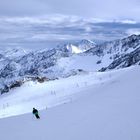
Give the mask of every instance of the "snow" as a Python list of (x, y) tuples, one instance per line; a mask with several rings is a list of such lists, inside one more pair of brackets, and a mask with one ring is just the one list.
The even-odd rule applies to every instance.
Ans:
[[(136, 66), (120, 70), (111, 71), (103, 73), (95, 72), (84, 73), (84, 74), (71, 77), (65, 79), (61, 79), (41, 84), (35, 83), (27, 83), (23, 86), (10, 92), (8, 95), (1, 96), (0, 109), (0, 125), (1, 139), (4, 140), (32, 140), (30, 139), (39, 140), (47, 140), (45, 139), (54, 140), (86, 140), (84, 139), (91, 140), (140, 140), (140, 113), (139, 109), (140, 103), (140, 96), (139, 92), (140, 88), (139, 84), (140, 82), (140, 67)], [(33, 107), (38, 107), (41, 119), (37, 121), (31, 113)]]
[(8, 48), (4, 49), (6, 48), (1, 48), (0, 53), (0, 54), (4, 54), (5, 57), (10, 58), (20, 57), (30, 52), (29, 51), (27, 48), (26, 50), (20, 47), (15, 47), (14, 49), (12, 48)]
[(76, 46), (72, 45), (68, 46), (67, 47), (68, 50), (71, 49), (71, 52), (76, 54), (81, 53), (87, 50), (82, 50)]
[[(110, 56), (112, 55), (106, 55), (103, 57), (99, 57), (95, 55), (73, 55), (73, 56), (66, 58), (62, 58), (57, 61), (57, 65), (60, 67), (65, 69), (65, 71), (69, 71), (71, 69), (82, 69), (86, 71), (97, 71), (101, 69), (103, 67), (107, 67), (113, 60), (110, 59)], [(96, 63), (99, 61), (101, 61), (101, 63), (99, 64)]]
[[(50, 107), (67, 102), (68, 102), (74, 99), (81, 95), (78, 93), (83, 90), (89, 86), (94, 86), (100, 84), (101, 84), (106, 81), (111, 77), (115, 77), (116, 75), (113, 76), (110, 72), (108, 73), (104, 73), (94, 72), (86, 73), (86, 72), (81, 75), (74, 76), (67, 78), (62, 78), (58, 80), (46, 82), (42, 84), (38, 83), (31, 82), (25, 83), (22, 87), (12, 90), (7, 94), (9, 95), (3, 95), (1, 98), (0, 107), (1, 111), (0, 113), (0, 117), (7, 117), (13, 115), (18, 115), (24, 113), (30, 112), (33, 106), (37, 106), (41, 109), (43, 109), (47, 107)], [(24, 107), (27, 106), (27, 108)], [(79, 94), (74, 94), (77, 93)]]

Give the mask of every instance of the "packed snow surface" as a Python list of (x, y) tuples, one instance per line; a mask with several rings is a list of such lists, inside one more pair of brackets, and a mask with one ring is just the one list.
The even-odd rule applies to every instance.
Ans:
[[(10, 91), (10, 93), (2, 95), (0, 98), (0, 131), (2, 140), (47, 140), (47, 139), (52, 140), (140, 140), (140, 108), (139, 110), (140, 102), (140, 93), (139, 95), (140, 87), (139, 85), (140, 81), (140, 66), (123, 69), (105, 72), (89, 72), (63, 79), (56, 80), (48, 82), (42, 84), (30, 82), (25, 84), (21, 87)], [(41, 111), (39, 111), (41, 119), (39, 120), (35, 119), (31, 112), (33, 107), (35, 107)]]

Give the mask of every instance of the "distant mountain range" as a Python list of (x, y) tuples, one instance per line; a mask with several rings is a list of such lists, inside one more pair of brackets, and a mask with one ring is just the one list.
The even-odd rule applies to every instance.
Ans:
[(21, 86), (25, 82), (31, 80), (41, 82), (48, 80), (54, 80), (60, 78), (64, 78), (84, 72), (88, 72), (86, 68), (87, 66), (93, 71), (105, 71), (113, 69), (125, 68), (134, 65), (140, 65), (140, 35), (132, 35), (128, 37), (123, 39), (103, 43), (99, 45), (89, 40), (83, 40), (75, 43), (61, 44), (54, 48), (49, 50), (44, 50), (28, 52), (20, 48), (0, 51), (0, 93), (2, 94), (9, 91), (10, 89)]

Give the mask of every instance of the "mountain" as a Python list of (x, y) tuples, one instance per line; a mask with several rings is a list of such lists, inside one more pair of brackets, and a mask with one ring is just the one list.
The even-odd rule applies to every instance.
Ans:
[(71, 43), (63, 45), (60, 45), (52, 49), (48, 50), (35, 51), (26, 53), (21, 50), (17, 50), (13, 49), (7, 53), (1, 53), (0, 58), (0, 92), (1, 94), (9, 91), (10, 89), (21, 86), (24, 83), (28, 81), (35, 81), (42, 82), (50, 80), (56, 80), (54, 79), (64, 78), (85, 72), (94, 71), (104, 71), (108, 70), (128, 67), (133, 65), (140, 64), (140, 35), (133, 35), (126, 38), (118, 40), (102, 43), (104, 44), (97, 45), (93, 42), (88, 40), (83, 40), (79, 42), (75, 43)]
[(130, 53), (126, 54), (123, 56), (119, 58), (118, 58), (111, 63), (108, 67), (104, 68), (103, 68), (99, 71), (103, 71), (118, 68), (116, 69), (128, 67), (134, 65), (138, 64), (139, 66), (140, 64), (140, 47), (138, 48), (134, 51), (133, 51)]
[(74, 54), (82, 53), (90, 49), (95, 47), (96, 45), (96, 43), (92, 42), (94, 41), (83, 39), (85, 40), (78, 41), (78, 42), (63, 44), (65, 45), (59, 45), (58, 48), (60, 49), (64, 48), (62, 49), (65, 49), (71, 53)]
[(12, 58), (15, 57), (13, 58), (18, 57), (28, 54), (26, 53), (29, 53), (29, 51), (22, 49), (24, 48), (17, 47), (15, 48), (11, 48), (1, 49), (0, 52), (0, 58), (1, 60), (1, 56), (2, 56), (6, 58)]
[(45, 80), (52, 80), (57, 79), (60, 77), (68, 77), (68, 76), (76, 74), (78, 71), (72, 70), (67, 73), (63, 73), (63, 68), (59, 68), (59, 67), (54, 68), (57, 62), (57, 60), (63, 57), (67, 57), (71, 55), (71, 53), (67, 50), (64, 51), (61, 47), (61, 49), (56, 48), (54, 49), (53, 49), (45, 51), (37, 51), (28, 53), (22, 56), (22, 55), (17, 57), (7, 58), (7, 56), (4, 60), (0, 61), (0, 92), (2, 93), (7, 92), (12, 88), (20, 86), (25, 82), (29, 80), (36, 80), (40, 82), (42, 82)]
[[(59, 59), (57, 62), (58, 65), (62, 67), (67, 71), (68, 71), (71, 69), (82, 69), (86, 71), (103, 71), (111, 69), (112, 66), (112, 69), (122, 68), (137, 64), (139, 64), (139, 56), (140, 40), (140, 36), (138, 35), (131, 35), (133, 36), (126, 37), (126, 38), (108, 42), (98, 45), (98, 44), (93, 47), (90, 49), (84, 52), (79, 54), (75, 54), (70, 57), (64, 58)], [(129, 63), (124, 61), (129, 61), (130, 64), (127, 65), (125, 63)], [(131, 61), (133, 58), (133, 62)], [(123, 63), (126, 65), (122, 65)], [(135, 58), (131, 57), (134, 56)]]
[[(140, 48), (140, 35), (132, 35), (126, 38), (109, 42), (106, 42), (100, 45), (97, 45), (96, 47), (89, 50), (84, 53), (89, 54), (90, 54), (98, 57), (99, 61), (97, 63), (103, 66), (103, 68), (99, 71), (104, 71), (108, 69), (112, 69), (128, 67), (132, 65), (139, 64), (140, 60), (140, 54), (139, 56)], [(107, 65), (104, 65), (105, 64)]]

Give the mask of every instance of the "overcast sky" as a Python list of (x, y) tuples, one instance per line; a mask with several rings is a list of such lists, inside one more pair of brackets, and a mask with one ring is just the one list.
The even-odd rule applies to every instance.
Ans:
[(133, 19), (139, 21), (140, 21), (140, 0), (0, 0), (0, 15), (3, 16), (30, 16), (54, 14), (58, 14), (73, 15), (85, 17), (99, 18), (108, 19)]

